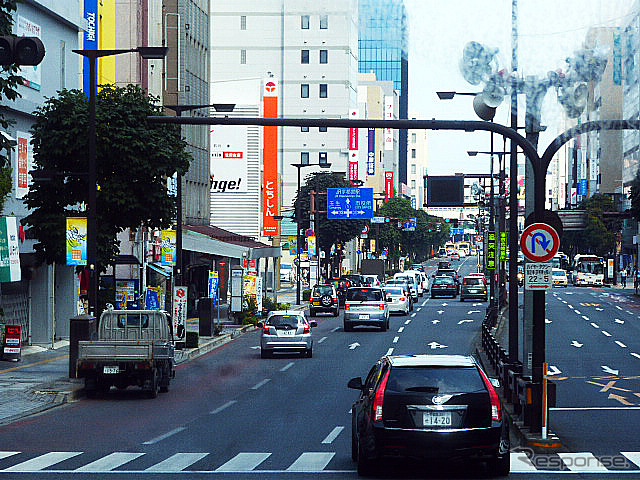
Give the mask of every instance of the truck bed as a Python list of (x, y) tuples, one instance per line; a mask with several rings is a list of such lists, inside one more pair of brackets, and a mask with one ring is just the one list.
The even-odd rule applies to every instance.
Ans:
[(119, 341), (79, 341), (78, 361), (86, 360), (101, 361), (139, 361), (155, 359), (170, 358), (170, 346), (167, 344), (154, 344), (148, 341), (141, 340), (135, 341), (129, 341), (125, 340)]

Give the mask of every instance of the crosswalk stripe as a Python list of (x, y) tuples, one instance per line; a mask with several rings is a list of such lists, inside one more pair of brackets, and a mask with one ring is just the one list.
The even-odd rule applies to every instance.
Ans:
[(22, 452), (15, 452), (5, 451), (1, 451), (0, 454), (0, 459), (6, 458), (20, 453)]
[(83, 452), (50, 452), (20, 463), (3, 470), (4, 471), (38, 471), (61, 462), (68, 459), (81, 454)]
[(346, 427), (342, 426), (336, 426), (329, 434), (321, 443), (325, 444), (329, 444), (333, 442), (342, 431)]
[(252, 471), (271, 455), (271, 453), (240, 453), (215, 470), (217, 472), (235, 472)]
[(176, 453), (170, 457), (146, 469), (145, 471), (154, 472), (152, 471), (161, 472), (174, 472), (181, 471), (208, 455), (208, 453)]
[(76, 469), (73, 471), (82, 472), (97, 472), (110, 471), (145, 454), (143, 453), (119, 452), (115, 452), (108, 455)]
[(302, 472), (314, 472), (323, 470), (331, 460), (335, 454), (334, 452), (305, 452), (296, 459), (293, 464), (286, 469), (287, 471)]
[(608, 470), (591, 452), (580, 452), (578, 453), (558, 453), (558, 454), (569, 470), (583, 472), (607, 472)]
[(510, 455), (511, 466), (510, 469), (511, 473), (523, 473), (537, 471), (536, 467), (532, 463), (526, 454), (522, 452), (511, 452)]
[(640, 452), (619, 452), (624, 456), (630, 461), (637, 466), (640, 467)]

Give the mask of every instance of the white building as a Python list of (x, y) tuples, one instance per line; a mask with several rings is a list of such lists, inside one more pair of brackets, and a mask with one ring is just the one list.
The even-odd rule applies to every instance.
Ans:
[(413, 208), (421, 210), (426, 202), (424, 181), (427, 174), (428, 154), (427, 130), (422, 130), (410, 130), (408, 133), (408, 150), (407, 154), (408, 170), (408, 184)]

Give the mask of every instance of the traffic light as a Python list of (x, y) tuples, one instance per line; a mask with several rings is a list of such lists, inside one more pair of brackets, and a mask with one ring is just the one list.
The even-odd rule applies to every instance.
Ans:
[(44, 45), (40, 39), (36, 37), (0, 36), (0, 65), (6, 66), (14, 64), (17, 65), (29, 65), (34, 66), (39, 64), (45, 56), (45, 49)]

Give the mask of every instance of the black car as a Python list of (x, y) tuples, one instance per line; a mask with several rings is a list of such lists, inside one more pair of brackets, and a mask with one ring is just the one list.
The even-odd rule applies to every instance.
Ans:
[(365, 278), (361, 275), (357, 274), (345, 274), (340, 278), (345, 279), (351, 281), (352, 285), (350, 286), (355, 287), (362, 286), (366, 286)]
[(448, 269), (441, 268), (440, 267), (432, 277), (434, 278), (437, 276), (449, 276), (453, 278), (456, 285), (456, 294), (460, 293), (459, 292), (459, 285), (460, 281), (458, 273), (454, 269), (446, 268)]
[(335, 316), (339, 315), (340, 302), (336, 287), (332, 284), (323, 284), (321, 285), (316, 285), (312, 288), (309, 304), (310, 316), (315, 317), (320, 312), (329, 312)]
[(345, 278), (337, 278), (333, 279), (331, 283), (334, 285), (337, 291), (340, 305), (344, 305), (346, 298), (346, 293), (347, 289), (356, 286), (353, 281)]
[(432, 299), (438, 296), (450, 296), (454, 299), (457, 295), (458, 291), (458, 286), (454, 280), (451, 276), (442, 275), (444, 276), (436, 276), (432, 282), (431, 286), (430, 295)]
[(448, 261), (439, 261), (438, 264), (438, 269), (450, 269), (451, 267), (450, 262)]
[(425, 459), (467, 459), (485, 461), (491, 474), (501, 476), (508, 475), (510, 468), (510, 446), (508, 424), (502, 415), (502, 406), (494, 386), (498, 382), (489, 379), (473, 357), (458, 355), (400, 355), (382, 357), (371, 369), (364, 382), (359, 376), (348, 381), (348, 387), (361, 391), (352, 408), (352, 457), (357, 464), (359, 474), (366, 475), (375, 472), (379, 462), (387, 457), (401, 457)]

